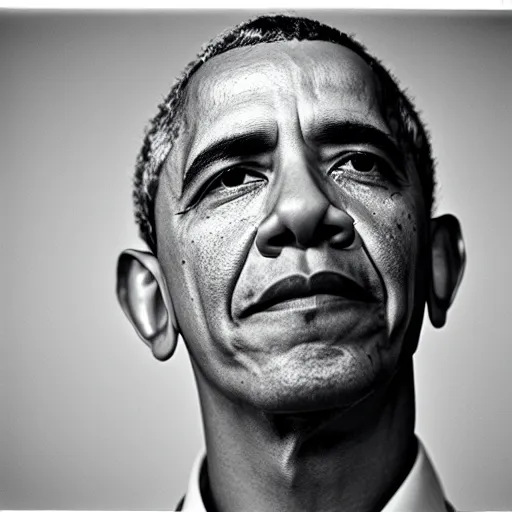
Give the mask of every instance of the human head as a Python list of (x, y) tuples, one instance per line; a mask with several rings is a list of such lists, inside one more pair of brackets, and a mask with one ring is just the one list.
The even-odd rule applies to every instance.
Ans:
[[(357, 43), (334, 29), (300, 18), (264, 17), (237, 27), (214, 40), (171, 91), (146, 138), (137, 166), (135, 199), (140, 230), (157, 257), (127, 252), (120, 260), (119, 300), (139, 333), (160, 360), (171, 355), (174, 345), (168, 341), (180, 330), (188, 344), (196, 372), (229, 395), (272, 410), (330, 407), (338, 400), (348, 403), (360, 398), (396, 370), (404, 353), (409, 357), (415, 348), (426, 299), (434, 325), (441, 326), (462, 274), (463, 258), (457, 222), (452, 217), (430, 222), (433, 188), (433, 167), (428, 138), (411, 104), (382, 66)], [(257, 108), (280, 94), (286, 102), (286, 92), (273, 84), (288, 79), (291, 97), (302, 105), (296, 115), (309, 120), (293, 131), (293, 113), (285, 108), (273, 121), (299, 151), (293, 176), (287, 159), (295, 159), (281, 141), (263, 151), (277, 178), (265, 177), (270, 193), (255, 211), (234, 210), (235, 217), (209, 215), (209, 210), (178, 208), (187, 151), (199, 140), (219, 129), (217, 120), (235, 104), (242, 109), (254, 102)], [(405, 181), (400, 185), (381, 181), (379, 187), (349, 192), (350, 184), (342, 180), (337, 187), (312, 173), (320, 158), (307, 137), (332, 103), (345, 113), (336, 122), (350, 123), (354, 114), (361, 126), (365, 115), (371, 128), (392, 138), (403, 160), (390, 165), (404, 169)], [(306, 312), (301, 319), (294, 313), (281, 313), (265, 320), (246, 311), (252, 295), (263, 296), (280, 280), (310, 279), (297, 287), (318, 286), (322, 295), (337, 271), (336, 285), (350, 289), (356, 280), (367, 294), (361, 299), (361, 289), (351, 292), (349, 312), (322, 314), (328, 305)], [(306, 190), (314, 207), (307, 218), (298, 208), (284, 221), (288, 193), (301, 195)], [(236, 82), (250, 84), (246, 103), (238, 102)], [(322, 84), (317, 98), (304, 83), (318, 79)], [(363, 143), (359, 127), (358, 138), (344, 143), (352, 148)], [(280, 162), (269, 157), (273, 150), (280, 151)], [(310, 341), (318, 337), (321, 343), (318, 352)], [(293, 80), (293, 70), (300, 69), (299, 80)], [(323, 233), (314, 243), (313, 229)], [(340, 97), (329, 93), (339, 85)], [(271, 129), (265, 126), (267, 140), (272, 138)], [(315, 217), (312, 229), (302, 229)], [(296, 237), (285, 240), (286, 229)], [(300, 352), (292, 353), (299, 338)], [(296, 189), (297, 182), (305, 183), (303, 190)], [(250, 113), (246, 123), (256, 122)], [(265, 78), (259, 87), (258, 75)]]

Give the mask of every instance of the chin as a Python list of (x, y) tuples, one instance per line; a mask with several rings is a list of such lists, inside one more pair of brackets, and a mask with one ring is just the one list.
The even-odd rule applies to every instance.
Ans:
[(296, 347), (293, 351), (274, 357), (249, 379), (243, 379), (247, 386), (243, 397), (255, 407), (270, 413), (294, 413), (309, 412), (349, 407), (381, 387), (392, 372), (382, 360), (382, 350), (369, 350), (362, 347), (339, 346), (333, 347), (316, 342)]

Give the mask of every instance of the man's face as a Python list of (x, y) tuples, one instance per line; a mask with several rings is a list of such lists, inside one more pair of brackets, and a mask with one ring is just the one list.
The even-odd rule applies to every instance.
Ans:
[[(381, 111), (377, 80), (363, 60), (350, 50), (329, 42), (291, 42), (270, 43), (229, 51), (208, 61), (191, 79), (180, 132), (160, 179), (156, 205), (158, 257), (166, 278), (180, 328), (196, 367), (206, 380), (231, 397), (271, 411), (301, 411), (352, 403), (377, 387), (394, 372), (407, 339), (414, 311), (423, 311), (424, 297), (420, 285), (425, 268), (419, 256), (426, 230), (426, 213), (416, 172), (399, 151)], [(327, 216), (343, 218), (344, 229), (353, 230), (345, 244), (332, 244), (325, 225)], [(285, 213), (291, 220), (287, 227), (277, 226)], [(277, 251), (265, 251), (265, 244), (279, 247)], [(263, 236), (275, 230), (276, 237)]]

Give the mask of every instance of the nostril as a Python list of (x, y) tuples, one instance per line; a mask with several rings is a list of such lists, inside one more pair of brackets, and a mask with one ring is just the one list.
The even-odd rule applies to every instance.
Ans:
[(275, 258), (281, 254), (283, 247), (294, 247), (300, 249), (304, 249), (321, 246), (327, 242), (330, 246), (338, 249), (342, 249), (350, 247), (355, 239), (354, 221), (347, 213), (330, 205), (327, 211), (318, 208), (314, 211), (306, 209), (298, 213), (296, 209), (275, 211), (264, 220), (258, 228), (256, 236), (256, 246), (262, 256)]
[(344, 230), (340, 231), (339, 229), (334, 229), (327, 239), (332, 247), (339, 248), (346, 248), (350, 246), (354, 242), (355, 238), (355, 230)]
[(320, 240), (327, 240), (331, 241), (332, 240), (337, 236), (343, 235), (343, 233), (339, 226), (325, 225), (323, 225), (318, 231), (317, 235)]
[(283, 232), (269, 238), (268, 241), (268, 245), (274, 247), (283, 247), (288, 246), (295, 245), (296, 241), (296, 238), (292, 231), (286, 228)]

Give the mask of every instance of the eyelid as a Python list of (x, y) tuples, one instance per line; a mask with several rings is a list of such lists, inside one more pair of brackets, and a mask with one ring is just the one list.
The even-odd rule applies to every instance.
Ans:
[(358, 145), (353, 145), (343, 151), (343, 154), (337, 157), (334, 164), (329, 168), (328, 174), (336, 170), (336, 168), (347, 161), (352, 157), (359, 154), (368, 155), (375, 157), (377, 161), (381, 160), (393, 170), (396, 171), (398, 168), (396, 163), (382, 150), (374, 146), (362, 144), (356, 144)]
[(218, 173), (213, 175), (209, 178), (206, 181), (200, 188), (200, 189), (197, 193), (193, 195), (189, 205), (183, 210), (176, 213), (175, 215), (182, 215), (195, 208), (202, 199), (210, 189), (212, 184), (224, 174), (227, 170), (226, 168)]
[(237, 169), (249, 171), (256, 173), (257, 171), (252, 168), (256, 165), (253, 163), (240, 163), (238, 164), (234, 164), (227, 167), (214, 174), (207, 179), (204, 184), (200, 186), (200, 189), (192, 198), (189, 205), (183, 210), (176, 213), (175, 215), (182, 215), (195, 208), (200, 202), (211, 190), (216, 181), (220, 181), (224, 174)]
[(369, 154), (388, 162), (390, 165), (394, 165), (393, 160), (384, 150), (378, 147), (374, 146), (370, 144), (351, 144), (344, 148), (341, 155), (337, 160), (339, 161), (351, 155), (358, 154)]

